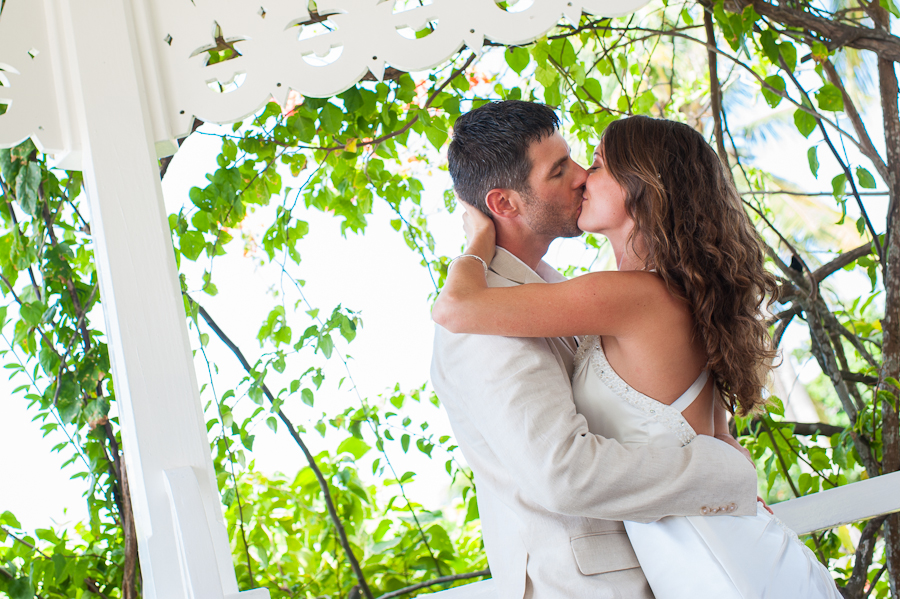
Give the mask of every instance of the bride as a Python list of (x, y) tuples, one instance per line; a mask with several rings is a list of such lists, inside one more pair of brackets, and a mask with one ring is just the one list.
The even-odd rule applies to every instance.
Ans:
[[(492, 219), (465, 203), (464, 225), (470, 242), (463, 259), (455, 262), (432, 314), (435, 321), (452, 332), (519, 337), (581, 336), (572, 385), (575, 403), (593, 433), (630, 445), (683, 446), (699, 435), (712, 435), (742, 449), (727, 431), (727, 412), (749, 413), (763, 405), (762, 391), (774, 354), (760, 310), (766, 292), (774, 292), (774, 278), (764, 270), (758, 239), (715, 152), (695, 129), (676, 122), (637, 116), (611, 123), (596, 150), (585, 187), (578, 228), (607, 236), (615, 255), (619, 271), (591, 273), (562, 283), (487, 288), (483, 263), (488, 265), (495, 254), (495, 231)], [(841, 596), (827, 570), (804, 544), (760, 504), (755, 516), (728, 516), (729, 506), (707, 516), (673, 516), (648, 524), (624, 523), (643, 570), (657, 599), (795, 597), (836, 599)]]

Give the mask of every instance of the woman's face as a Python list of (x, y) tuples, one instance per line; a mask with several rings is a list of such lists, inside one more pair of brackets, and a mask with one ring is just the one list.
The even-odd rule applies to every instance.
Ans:
[(612, 177), (606, 167), (601, 143), (595, 150), (592, 164), (588, 169), (588, 176), (585, 185), (584, 200), (581, 214), (578, 220), (578, 227), (583, 231), (602, 234), (610, 238), (614, 242), (618, 239), (626, 239), (633, 227), (633, 221), (625, 211), (625, 191)]

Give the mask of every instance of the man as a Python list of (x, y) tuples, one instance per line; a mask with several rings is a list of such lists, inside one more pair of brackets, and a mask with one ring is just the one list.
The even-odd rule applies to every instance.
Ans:
[[(630, 448), (589, 433), (585, 419), (575, 412), (570, 385), (575, 339), (533, 339), (453, 334), (437, 326), (432, 369), (432, 382), (448, 413), (457, 440), (475, 475), (484, 541), (498, 598), (652, 598), (621, 520), (652, 521), (668, 515), (699, 515), (713, 511), (746, 516), (756, 512), (756, 475), (741, 454), (721, 441), (701, 435), (682, 449)], [(512, 101), (487, 104), (458, 119), (449, 151), (449, 165), (457, 196), (494, 218), (498, 248), (486, 278), (489, 286), (560, 281), (562, 277), (541, 260), (553, 238), (580, 235), (577, 223), (587, 173), (570, 158), (568, 146), (557, 129), (559, 121), (549, 107), (526, 102)]]

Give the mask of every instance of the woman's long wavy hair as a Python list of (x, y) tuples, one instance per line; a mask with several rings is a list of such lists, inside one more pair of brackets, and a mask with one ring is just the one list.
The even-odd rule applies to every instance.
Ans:
[(671, 292), (689, 303), (694, 319), (694, 335), (703, 341), (709, 360), (708, 368), (721, 397), (730, 411), (748, 414), (764, 403), (762, 392), (775, 355), (761, 309), (767, 293), (774, 299), (776, 280), (765, 268), (760, 239), (743, 209), (740, 197), (716, 153), (697, 131), (679, 122), (637, 116), (610, 123), (601, 142), (607, 169), (626, 194), (625, 208), (635, 225), (629, 241), (648, 269), (656, 270)]

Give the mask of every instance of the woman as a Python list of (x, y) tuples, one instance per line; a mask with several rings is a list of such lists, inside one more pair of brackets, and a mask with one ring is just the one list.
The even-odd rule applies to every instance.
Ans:
[[(718, 158), (699, 133), (680, 123), (635, 116), (610, 124), (596, 150), (585, 188), (578, 228), (607, 236), (615, 254), (619, 272), (592, 273), (561, 283), (488, 289), (484, 269), (495, 253), (493, 222), (466, 204), (465, 225), (470, 244), (463, 259), (455, 262), (432, 314), (436, 322), (453, 332), (524, 337), (582, 336), (573, 379), (574, 402), (593, 433), (628, 444), (685, 445), (698, 434), (713, 435), (740, 448), (728, 432), (726, 411), (748, 413), (763, 405), (762, 390), (774, 354), (760, 311), (766, 292), (774, 293), (774, 278), (764, 270), (758, 239)], [(624, 523), (639, 560), (657, 599), (765, 597), (840, 597), (832, 578), (808, 548), (760, 505), (756, 516), (670, 517), (651, 524)]]

